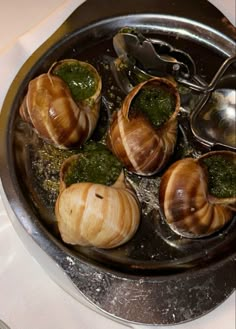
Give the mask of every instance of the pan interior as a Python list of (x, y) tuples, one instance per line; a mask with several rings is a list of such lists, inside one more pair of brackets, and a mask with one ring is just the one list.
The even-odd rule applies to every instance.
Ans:
[[(112, 37), (121, 27), (129, 25), (137, 28), (147, 36), (165, 41), (189, 53), (196, 63), (198, 73), (209, 82), (231, 49), (228, 39), (216, 34), (215, 40), (212, 36), (212, 31), (200, 26), (196, 27), (201, 30), (199, 35), (191, 22), (177, 20), (159, 16), (139, 15), (108, 20), (89, 26), (83, 30), (77, 31), (61, 40), (38, 60), (28, 73), (19, 89), (15, 110), (13, 141), (14, 167), (17, 179), (25, 201), (30, 207), (42, 226), (46, 229), (49, 238), (55, 237), (59, 244), (63, 244), (58, 231), (54, 213), (55, 196), (46, 181), (58, 180), (58, 171), (46, 168), (40, 177), (39, 172), (40, 156), (44, 150), (50, 155), (51, 146), (44, 143), (26, 124), (21, 122), (18, 113), (18, 109), (26, 91), (28, 82), (34, 77), (48, 70), (52, 63), (60, 59), (72, 58), (87, 61), (95, 66), (102, 77), (103, 85), (103, 95), (113, 110), (117, 109), (124, 96), (117, 86), (109, 67), (109, 59), (115, 56), (112, 44)], [(65, 246), (68, 252), (79, 258), (106, 268), (130, 273), (152, 275), (157, 273), (167, 275), (206, 265), (230, 256), (233, 244), (235, 240), (236, 224), (235, 220), (215, 234), (207, 238), (197, 239), (189, 239), (181, 237), (174, 233), (168, 228), (160, 214), (158, 202), (158, 189), (162, 173), (153, 177), (143, 178), (128, 174), (129, 178), (137, 190), (140, 197), (142, 208), (142, 220), (138, 231), (132, 240), (120, 247), (110, 250), (91, 248)], [(172, 162), (187, 154), (193, 156), (204, 151), (196, 142), (189, 132), (187, 145), (184, 141), (183, 135), (180, 130), (176, 151), (173, 157)], [(98, 141), (101, 137), (101, 127), (105, 128), (108, 123), (107, 108), (103, 103), (101, 110), (102, 114), (99, 127), (91, 138)], [(188, 115), (182, 115), (181, 124), (188, 129)], [(191, 103), (193, 107), (199, 96), (192, 93)], [(52, 161), (49, 156), (48, 165)]]

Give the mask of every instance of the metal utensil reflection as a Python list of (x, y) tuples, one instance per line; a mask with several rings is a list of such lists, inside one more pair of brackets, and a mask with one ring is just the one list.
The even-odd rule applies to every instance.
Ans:
[(194, 114), (192, 118), (191, 123), (192, 130), (195, 136), (203, 143), (211, 147), (219, 145), (220, 146), (226, 146), (230, 148), (236, 149), (236, 90), (228, 89), (219, 89), (215, 90), (212, 94), (211, 99), (205, 107), (198, 112)]
[(234, 150), (236, 149), (236, 75), (228, 75), (221, 79), (213, 92), (206, 93), (200, 100), (196, 107), (195, 111), (193, 111), (190, 117), (190, 123), (191, 129), (194, 135), (201, 143), (210, 148), (226, 148)]

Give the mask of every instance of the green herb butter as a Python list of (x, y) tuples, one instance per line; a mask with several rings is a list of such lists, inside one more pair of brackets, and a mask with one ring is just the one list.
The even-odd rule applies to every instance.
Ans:
[(92, 96), (96, 92), (97, 84), (98, 86), (97, 78), (94, 72), (87, 67), (78, 63), (65, 63), (58, 66), (52, 73), (58, 76), (65, 81), (69, 88), (75, 101), (81, 101), (86, 99)]
[(65, 175), (64, 180), (67, 187), (74, 183), (81, 182), (89, 182), (111, 186), (110, 185), (114, 184), (121, 172), (122, 166), (116, 158), (103, 144), (91, 142), (84, 146), (83, 150), (79, 154), (79, 156), (76, 160), (72, 161)]
[(139, 111), (145, 114), (152, 123), (153, 125), (157, 127), (161, 125), (167, 121), (175, 110), (175, 97), (171, 94), (169, 90), (163, 87), (144, 87), (137, 95), (134, 99), (132, 103), (132, 108), (131, 113), (134, 111)]
[(209, 187), (209, 191), (213, 196), (221, 198), (236, 197), (236, 163), (223, 156), (218, 155), (207, 158), (203, 159), (203, 162), (206, 166), (208, 171)]
[(30, 153), (30, 158), (34, 180), (38, 188), (38, 191), (41, 191), (41, 196), (45, 203), (49, 207), (54, 206), (57, 197), (59, 192), (59, 174), (61, 166), (64, 160), (74, 154), (79, 152), (78, 151), (66, 150), (59, 149), (50, 144), (48, 144), (45, 142), (40, 142), (35, 149), (33, 148)]

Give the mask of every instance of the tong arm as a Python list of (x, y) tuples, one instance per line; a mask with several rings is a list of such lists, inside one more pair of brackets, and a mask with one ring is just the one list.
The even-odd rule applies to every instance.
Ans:
[[(187, 65), (176, 58), (180, 58), (189, 57), (188, 55), (184, 56), (182, 51), (173, 48), (168, 44), (159, 40), (157, 40), (153, 43), (151, 39), (143, 38), (145, 37), (140, 38), (138, 35), (130, 33), (124, 33), (120, 32), (114, 36), (113, 41), (113, 45), (116, 52), (118, 56), (122, 56), (124, 59), (124, 56), (134, 58), (139, 66), (145, 71), (149, 74), (153, 75), (157, 75), (161, 73), (168, 74), (172, 75), (176, 77), (181, 76), (184, 78), (190, 78), (191, 73)], [(162, 50), (162, 54), (158, 54), (158, 52), (155, 48), (155, 44), (158, 45), (157, 49)], [(189, 63), (192, 59), (188, 59)], [(165, 50), (163, 54), (163, 49)]]

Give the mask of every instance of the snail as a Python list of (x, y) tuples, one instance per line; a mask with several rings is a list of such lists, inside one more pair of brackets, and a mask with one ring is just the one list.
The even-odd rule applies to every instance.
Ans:
[(108, 186), (104, 184), (91, 182), (80, 182), (68, 184), (67, 172), (69, 176), (74, 166), (77, 166), (78, 161), (82, 161), (81, 154), (70, 156), (62, 165), (60, 173), (60, 192), (55, 205), (55, 213), (60, 233), (63, 241), (68, 244), (84, 246), (91, 246), (99, 248), (108, 249), (119, 246), (127, 242), (133, 237), (139, 226), (140, 220), (140, 206), (135, 193), (126, 180), (122, 169), (114, 184)]
[(34, 129), (39, 136), (61, 148), (76, 147), (81, 145), (90, 137), (94, 130), (98, 120), (100, 108), (102, 83), (99, 75), (96, 69), (88, 63), (72, 59), (68, 59), (54, 63), (47, 73), (43, 73), (29, 82), (27, 93), (20, 107), (20, 115), (23, 120), (31, 124)]
[(163, 169), (173, 153), (176, 144), (178, 125), (177, 117), (180, 107), (180, 99), (179, 94), (174, 84), (166, 78), (154, 78), (143, 82), (134, 87), (132, 91), (125, 98), (121, 108), (114, 113), (108, 130), (107, 145), (128, 170), (134, 173), (147, 176), (152, 175)]
[(205, 154), (196, 159), (192, 158), (185, 158), (172, 164), (164, 174), (161, 179), (159, 194), (159, 200), (162, 213), (167, 223), (173, 231), (180, 235), (191, 238), (207, 236), (219, 230), (234, 217), (233, 215), (236, 210), (236, 153), (229, 151), (213, 151)]

